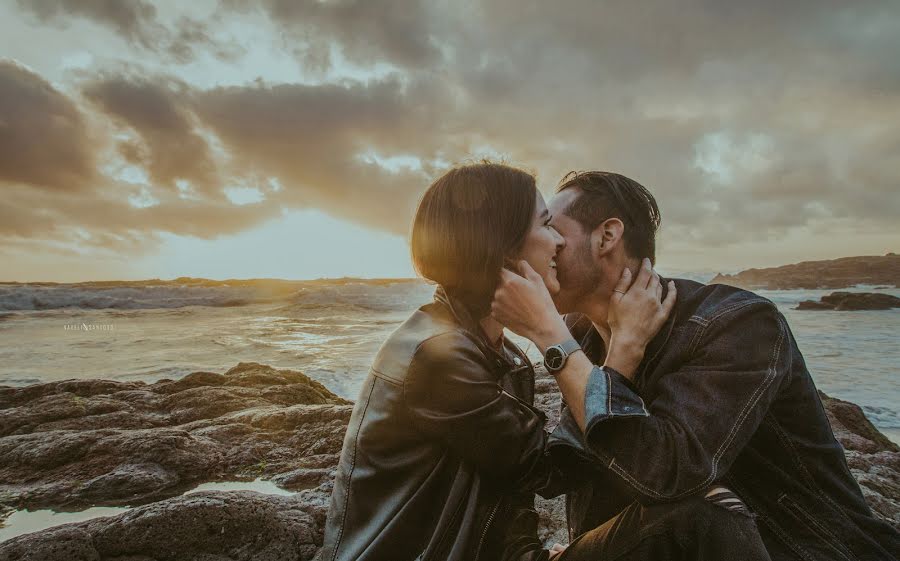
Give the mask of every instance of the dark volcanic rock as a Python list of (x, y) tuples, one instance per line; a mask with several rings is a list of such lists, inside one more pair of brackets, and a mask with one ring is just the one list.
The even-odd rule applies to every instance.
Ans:
[(324, 453), (335, 464), (352, 406), (300, 372), (276, 369), (254, 363), (242, 363), (222, 375), (198, 371), (176, 382), (162, 381), (151, 385), (97, 380), (73, 380), (18, 388), (0, 387), (0, 503), (4, 508), (83, 508), (95, 505), (117, 506), (133, 505), (175, 496), (195, 484), (211, 480), (265, 477), (307, 467), (306, 461)]
[(307, 501), (303, 494), (287, 497), (245, 491), (241, 492), (199, 492), (138, 507), (117, 516), (64, 525), (16, 538), (0, 545), (0, 559), (7, 561), (96, 561), (102, 560), (133, 561), (184, 561), (188, 560), (221, 561), (298, 561), (311, 559), (321, 545), (323, 519)]
[[(0, 508), (81, 507), (91, 504), (122, 505), (157, 500), (116, 516), (63, 525), (0, 543), (0, 560), (73, 561), (164, 561), (311, 560), (320, 547), (335, 470), (351, 406), (301, 374), (251, 363), (239, 365), (224, 375), (197, 372), (177, 382), (165, 381), (150, 385), (99, 381), (61, 382), (21, 388), (0, 388), (0, 427)], [(900, 450), (870, 424), (857, 405), (821, 395), (836, 435), (845, 448), (849, 464), (871, 506), (881, 516), (900, 528)], [(247, 492), (205, 492), (167, 498), (200, 481), (262, 476), (299, 494), (288, 497)], [(563, 499), (536, 502), (541, 521), (540, 536), (547, 544), (568, 542)], [(541, 371), (536, 382), (536, 402), (548, 415), (550, 429), (557, 423), (560, 398), (553, 379)], [(80, 405), (68, 405), (76, 396), (84, 400)], [(291, 402), (297, 395), (311, 402)]]
[(801, 301), (795, 309), (800, 310), (834, 310), (834, 306), (825, 302), (809, 300)]
[(835, 292), (821, 298), (820, 302), (806, 301), (801, 302), (796, 309), (801, 310), (834, 310), (838, 311), (857, 310), (885, 310), (900, 307), (900, 298), (889, 294), (869, 293)]
[(749, 269), (733, 275), (718, 274), (710, 283), (721, 283), (748, 289), (769, 289), (773, 290), (792, 289), (832, 289), (852, 287), (859, 284), (886, 285), (897, 287), (900, 280), (900, 255), (890, 253), (884, 256), (872, 256), (850, 257), (821, 261), (812, 261), (772, 268), (756, 269)]

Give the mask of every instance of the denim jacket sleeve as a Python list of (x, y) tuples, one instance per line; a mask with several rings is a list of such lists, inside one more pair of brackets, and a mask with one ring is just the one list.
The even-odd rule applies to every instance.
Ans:
[(675, 500), (698, 492), (725, 474), (765, 417), (782, 383), (791, 370), (790, 336), (784, 319), (771, 302), (756, 300), (701, 322), (695, 342), (679, 368), (660, 377), (651, 403), (645, 403), (625, 377), (612, 369), (595, 367), (590, 378), (585, 402), (586, 424), (583, 441), (590, 453), (635, 490), (640, 500), (655, 501)]
[(424, 342), (414, 354), (404, 388), (404, 399), (413, 423), (423, 432), (443, 441), (461, 457), (468, 461), (483, 474), (506, 487), (528, 492), (550, 485), (555, 471), (546, 452), (548, 434), (544, 429), (545, 417), (541, 412), (518, 398), (503, 390), (481, 351), (465, 337), (456, 333), (445, 333)]

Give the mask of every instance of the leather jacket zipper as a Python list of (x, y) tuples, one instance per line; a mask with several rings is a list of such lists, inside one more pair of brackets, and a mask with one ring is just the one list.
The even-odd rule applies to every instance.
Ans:
[(484, 543), (491, 525), (502, 503), (502, 499), (500, 499), (494, 506), (491, 511), (486, 523), (478, 544), (478, 548), (476, 554), (475, 561), (479, 561), (484, 544)]

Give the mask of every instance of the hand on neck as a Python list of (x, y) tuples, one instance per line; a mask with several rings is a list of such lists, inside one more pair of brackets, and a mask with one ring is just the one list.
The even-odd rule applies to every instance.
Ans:
[(618, 283), (625, 268), (629, 268), (632, 273), (632, 278), (636, 278), (638, 272), (641, 265), (641, 260), (633, 258), (624, 258), (619, 264), (612, 263), (604, 269), (608, 271), (602, 277), (601, 285), (578, 307), (577, 311), (585, 315), (590, 319), (607, 346), (610, 340), (611, 332), (608, 322), (609, 301), (613, 293), (613, 289)]

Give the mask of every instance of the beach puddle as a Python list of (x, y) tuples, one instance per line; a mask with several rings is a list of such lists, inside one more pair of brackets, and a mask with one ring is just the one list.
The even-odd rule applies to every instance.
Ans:
[[(5, 541), (17, 536), (43, 530), (64, 524), (79, 522), (96, 518), (118, 515), (128, 511), (133, 507), (92, 507), (81, 511), (73, 512), (59, 512), (51, 509), (29, 510), (16, 510), (4, 521), (4, 525), (0, 529), (0, 542)], [(204, 491), (241, 491), (248, 490), (264, 494), (290, 496), (296, 493), (280, 488), (269, 480), (256, 479), (252, 481), (226, 481), (202, 483), (182, 494), (186, 495)]]

